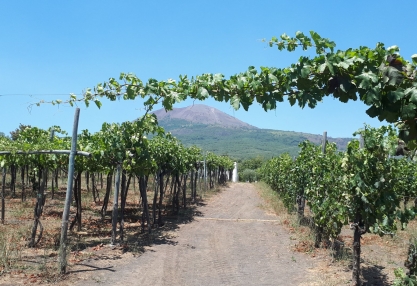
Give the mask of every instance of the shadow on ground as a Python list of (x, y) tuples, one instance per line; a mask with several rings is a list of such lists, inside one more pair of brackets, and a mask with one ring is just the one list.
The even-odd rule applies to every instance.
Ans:
[(362, 266), (361, 270), (362, 274), (362, 281), (363, 285), (383, 286), (390, 285), (391, 285), (386, 274), (383, 273), (383, 271), (384, 267), (376, 265), (372, 265), (372, 266), (365, 267), (367, 266)]
[[(109, 234), (109, 229), (105, 230), (105, 225), (112, 224), (109, 218), (102, 220), (97, 220), (93, 223), (98, 227), (95, 231), (89, 230), (89, 236), (85, 238), (76, 237), (72, 237), (72, 250), (83, 251), (89, 252), (93, 250), (93, 255), (74, 264), (74, 268), (67, 273), (75, 273), (101, 271), (113, 271), (113, 265), (109, 266), (97, 266), (95, 261), (112, 261), (121, 260), (123, 254), (129, 253), (135, 256), (141, 255), (146, 251), (153, 251), (149, 246), (166, 244), (175, 246), (178, 243), (173, 239), (176, 237), (173, 233), (181, 227), (179, 226), (193, 222), (195, 217), (200, 217), (204, 215), (197, 209), (207, 204), (201, 199), (193, 203), (188, 200), (186, 209), (181, 208), (176, 214), (171, 210), (165, 210), (165, 215), (163, 215), (163, 226), (158, 226), (158, 222), (151, 226), (150, 231), (147, 226), (140, 223), (142, 218), (134, 211), (126, 210), (124, 221), (129, 223), (136, 222), (134, 227), (128, 225), (125, 229), (124, 241), (112, 246), (108, 244), (110, 239)], [(150, 215), (152, 216), (152, 205), (150, 205)], [(150, 221), (154, 222), (151, 216)]]

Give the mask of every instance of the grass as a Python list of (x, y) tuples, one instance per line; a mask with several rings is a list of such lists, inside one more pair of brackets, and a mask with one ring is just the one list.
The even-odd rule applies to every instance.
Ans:
[(261, 181), (261, 182), (256, 183), (256, 185), (262, 197), (267, 204), (267, 207), (273, 210), (275, 214), (277, 214), (282, 220), (286, 220), (290, 218), (291, 218), (291, 216), (288, 212), (283, 203), (280, 199), (276, 192), (271, 189), (268, 185)]
[(302, 252), (311, 253), (314, 249), (314, 234), (311, 228), (299, 224), (298, 217), (294, 214), (289, 213), (287, 209), (275, 191), (272, 190), (268, 185), (263, 182), (257, 182), (256, 185), (262, 198), (263, 198), (267, 206), (263, 208), (271, 210), (276, 214), (277, 214), (283, 226), (285, 226), (291, 234), (292, 239), (299, 241), (295, 247), (297, 251)]

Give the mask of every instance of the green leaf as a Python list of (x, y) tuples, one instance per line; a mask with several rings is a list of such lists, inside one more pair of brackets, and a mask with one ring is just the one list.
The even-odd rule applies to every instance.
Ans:
[(308, 78), (308, 75), (309, 77), (311, 71), (310, 70), (310, 66), (305, 66), (301, 68), (299, 68), (299, 74), (301, 77), (302, 78)]
[(199, 87), (197, 93), (197, 97), (200, 99), (205, 99), (209, 97), (209, 92), (203, 87)]
[(303, 78), (298, 78), (297, 82), (297, 86), (299, 90), (309, 90), (311, 86), (311, 81), (309, 79)]
[(388, 216), (384, 216), (384, 218), (382, 224), (384, 227), (388, 226), (389, 222), (389, 220)]
[(389, 100), (394, 103), (395, 102), (402, 99), (404, 96), (405, 95), (403, 91), (401, 90), (395, 90), (397, 91), (392, 91), (388, 92), (387, 96), (388, 100)]
[(130, 85), (127, 88), (127, 98), (130, 99), (134, 99), (136, 94), (135, 93), (135, 87)]
[(413, 54), (411, 57), (414, 64), (417, 64), (417, 54)]
[(378, 103), (379, 103), (380, 99), (379, 96), (380, 96), (380, 92), (379, 88), (375, 87), (369, 89), (365, 96), (364, 101), (366, 105), (372, 105)]
[(350, 90), (352, 86), (351, 82), (345, 77), (341, 77), (343, 78), (339, 78), (340, 88), (343, 92), (348, 93)]
[(386, 110), (382, 110), (382, 111), (378, 117), (379, 120), (381, 121), (385, 120), (390, 123), (394, 123), (398, 121), (398, 120), (399, 115), (398, 112), (393, 112)]
[(408, 104), (403, 106), (403, 108), (401, 112), (401, 118), (415, 118), (416, 112), (416, 110), (417, 106), (415, 104), (411, 103)]
[(314, 31), (310, 31), (310, 34), (316, 46), (319, 46), (317, 47), (321, 46), (321, 41), (322, 39), (319, 34)]
[(410, 101), (416, 104), (417, 104), (417, 88), (415, 87), (410, 87), (412, 88), (407, 88), (404, 92), (406, 96), (410, 98)]
[(368, 109), (367, 108), (366, 112), (369, 116), (373, 118), (379, 116), (381, 112), (381, 109), (376, 107), (377, 106), (373, 105)]
[(303, 33), (301, 31), (297, 31), (296, 33), (296, 37), (297, 39), (301, 39), (305, 37)]
[(337, 64), (337, 66), (338, 66), (346, 70), (348, 70), (350, 66), (354, 65), (355, 58), (348, 58), (350, 59), (345, 59)]
[(320, 73), (323, 73), (325, 70), (327, 66), (327, 63), (324, 63), (320, 65), (318, 69), (319, 74)]
[(266, 111), (271, 110), (271, 104), (268, 102), (264, 102), (263, 101), (262, 106), (265, 112)]
[(96, 99), (95, 101), (94, 99), (94, 102), (99, 109), (100, 109), (102, 105), (101, 101), (100, 101)]
[(398, 52), (400, 51), (399, 47), (395, 45), (388, 47), (387, 50), (388, 51), (391, 53)]
[(288, 99), (290, 103), (291, 107), (292, 105), (293, 107), (296, 102), (296, 97), (294, 96), (289, 96)]
[(372, 83), (376, 83), (378, 82), (378, 78), (377, 75), (369, 71), (370, 72), (365, 72), (355, 77), (355, 78), (359, 80), (359, 88), (364, 89), (368, 89), (372, 87), (373, 86)]
[(234, 95), (231, 99), (231, 104), (235, 110), (238, 110), (240, 107), (240, 99), (239, 97), (235, 95), (235, 97)]
[(223, 80), (224, 78), (223, 74), (219, 73), (215, 74), (214, 73), (213, 79), (214, 81), (219, 82)]
[(330, 62), (326, 59), (326, 64), (329, 69), (329, 70), (331, 74), (332, 75), (333, 75), (334, 77), (335, 73), (332, 63)]
[(340, 100), (338, 101), (344, 102), (342, 103), (346, 103), (348, 102), (350, 98), (348, 94), (343, 92), (339, 92), (336, 97)]
[(394, 67), (388, 66), (389, 67), (385, 67), (382, 69), (383, 73), (383, 82), (391, 86), (393, 86), (397, 85), (401, 83), (403, 79), (403, 76), (401, 72)]
[(279, 37), (283, 40), (288, 40), (291, 38), (287, 35), (285, 34), (287, 33), (284, 33)]

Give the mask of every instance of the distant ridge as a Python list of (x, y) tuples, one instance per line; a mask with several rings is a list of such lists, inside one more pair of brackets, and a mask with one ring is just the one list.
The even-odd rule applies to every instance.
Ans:
[(171, 111), (167, 112), (163, 109), (156, 110), (154, 113), (157, 117), (159, 121), (165, 121), (171, 119), (179, 119), (187, 121), (194, 124), (215, 125), (220, 126), (224, 128), (239, 128), (254, 129), (258, 129), (258, 128), (247, 123), (241, 121), (215, 108), (201, 104), (197, 104), (182, 108), (174, 108)]
[[(170, 132), (182, 142), (186, 146), (196, 145), (205, 151), (210, 151), (220, 155), (228, 155), (235, 159), (239, 160), (258, 156), (266, 158), (270, 158), (283, 153), (288, 153), (292, 156), (297, 156), (299, 151), (298, 144), (306, 140), (318, 145), (322, 143), (322, 135), (290, 131), (283, 131), (258, 128), (237, 119), (227, 114), (212, 107), (200, 104), (182, 108), (175, 108), (167, 113), (163, 108), (154, 112), (158, 119), (159, 125), (163, 127), (165, 131)], [(347, 143), (353, 138), (334, 138), (328, 137), (328, 142), (335, 142), (340, 151), (346, 150)]]

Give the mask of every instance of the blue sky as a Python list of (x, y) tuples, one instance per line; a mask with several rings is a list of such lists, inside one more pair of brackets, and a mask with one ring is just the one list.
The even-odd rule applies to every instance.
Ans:
[[(362, 46), (374, 47), (377, 42), (384, 42), (386, 46), (397, 45), (401, 48), (401, 55), (408, 59), (417, 52), (417, 40), (415, 36), (417, 1), (309, 1), (305, 0), (279, 1), (246, 0), (224, 1), (105, 1), (2, 1), (0, 12), (0, 120), (0, 132), (8, 133), (18, 127), (19, 123), (46, 128), (56, 124), (71, 133), (74, 108), (62, 105), (58, 107), (46, 104), (28, 109), (29, 104), (40, 100), (67, 99), (70, 93), (81, 94), (84, 90), (112, 77), (118, 77), (120, 72), (132, 72), (144, 80), (151, 78), (164, 80), (186, 74), (191, 77), (202, 73), (221, 73), (228, 77), (233, 74), (245, 71), (249, 66), (285, 67), (296, 61), (303, 52), (289, 53), (270, 48), (261, 39), (266, 39), (286, 33), (293, 36), (297, 30), (307, 33), (312, 30), (336, 42), (338, 49)], [(250, 107), (249, 112), (233, 110), (228, 103), (220, 103), (209, 100), (200, 103), (210, 105), (257, 127), (320, 134), (326, 130), (331, 137), (348, 137), (365, 123), (375, 126), (382, 125), (378, 120), (369, 118), (365, 113), (367, 107), (361, 102), (341, 103), (331, 98), (327, 98), (314, 109), (291, 107), (287, 101), (279, 104), (276, 110), (265, 112), (258, 105)], [(120, 122), (132, 120), (143, 114), (141, 100), (121, 101), (104, 102), (101, 111), (94, 106), (87, 108), (81, 103), (80, 123), (79, 130), (86, 129), (94, 132), (99, 130), (103, 122)], [(180, 107), (191, 105), (192, 100), (176, 105)]]

